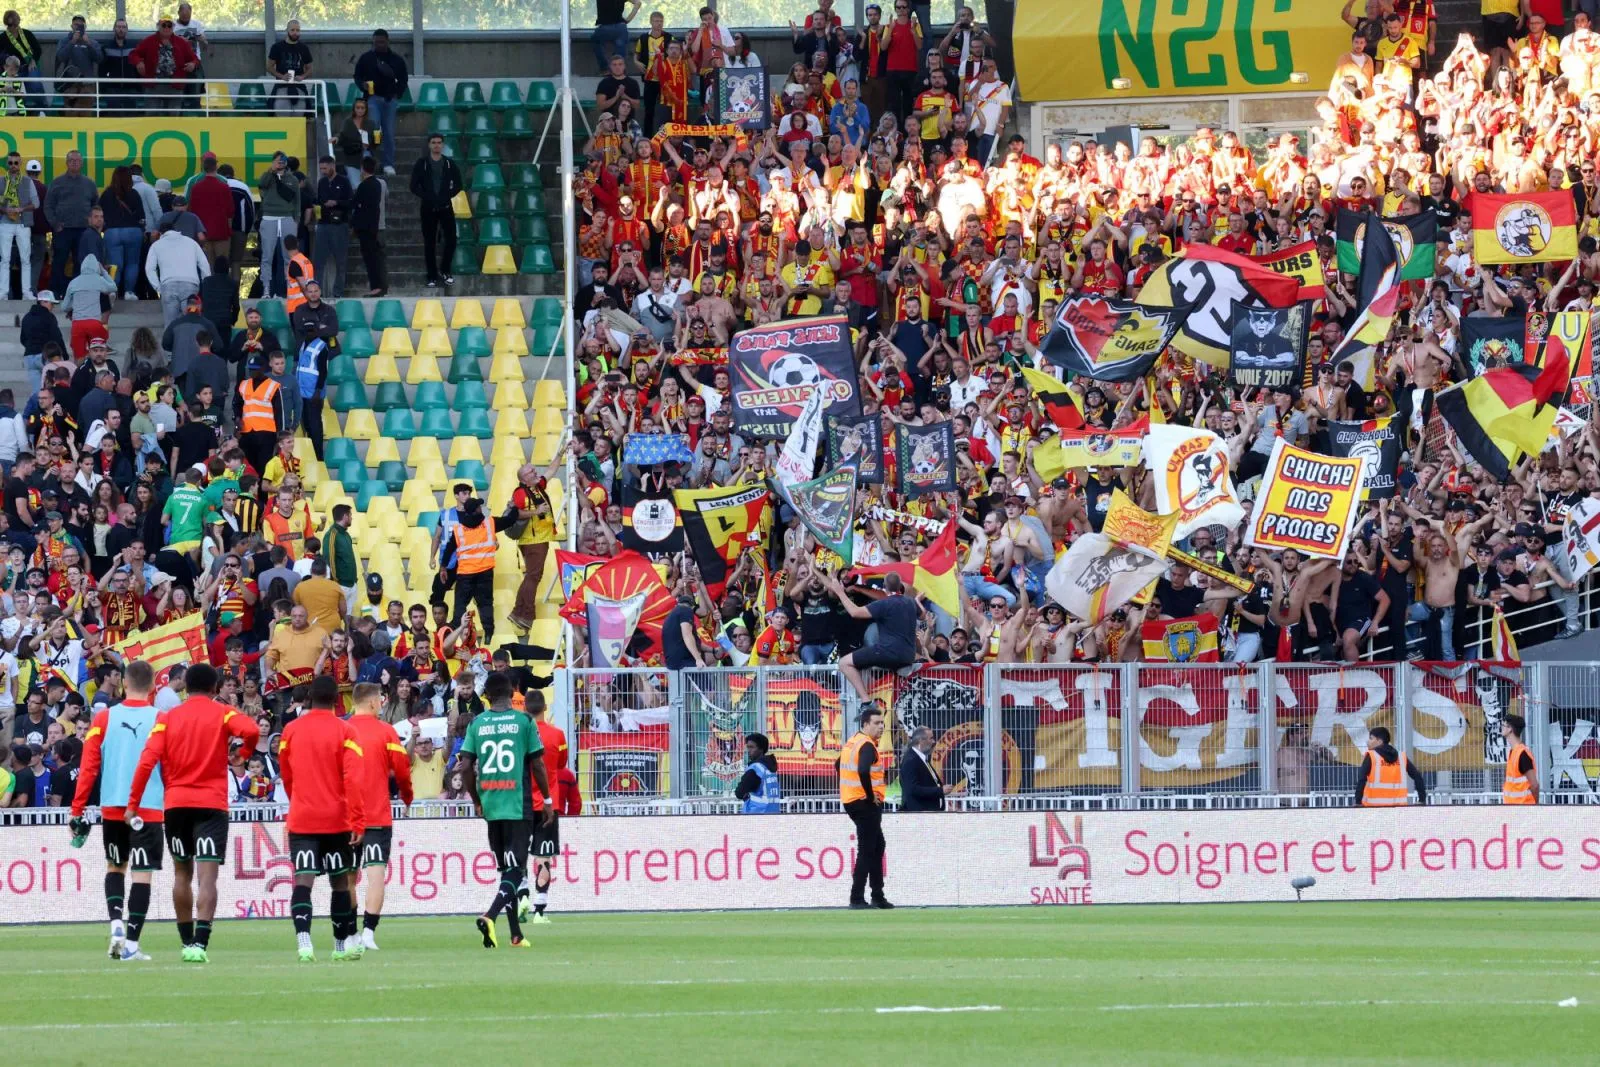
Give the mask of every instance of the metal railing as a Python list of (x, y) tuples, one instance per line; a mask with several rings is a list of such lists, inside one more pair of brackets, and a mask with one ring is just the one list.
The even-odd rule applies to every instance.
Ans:
[[(951, 792), (951, 806), (976, 810), (1315, 807), (1350, 805), (1370, 728), (1385, 726), (1428, 783), (1431, 803), (1498, 803), (1508, 745), (1500, 727), (1509, 713), (1526, 718), (1525, 741), (1537, 760), (1543, 803), (1600, 803), (1600, 663), (1261, 664), (923, 665), (906, 675), (880, 674), (871, 679), (872, 695), (889, 713), (884, 748), (892, 799), (898, 793), (896, 765), (914, 728), (927, 725), (934, 733), (930, 761)], [(776, 666), (693, 670), (558, 670), (553, 703), (570, 713), (569, 732), (586, 811), (602, 814), (711, 813), (739, 810), (732, 793), (745, 769), (744, 738), (755, 732), (768, 736), (789, 810), (835, 810), (838, 751), (853, 732), (858, 698), (834, 667)]]

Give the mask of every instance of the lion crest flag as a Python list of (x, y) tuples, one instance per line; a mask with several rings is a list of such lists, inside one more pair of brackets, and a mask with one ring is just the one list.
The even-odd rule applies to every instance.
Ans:
[(1245, 534), (1244, 544), (1275, 551), (1294, 550), (1306, 555), (1343, 561), (1362, 491), (1365, 457), (1336, 458), (1296, 448), (1280, 437), (1276, 441)]
[(746, 437), (786, 439), (815, 388), (824, 390), (823, 416), (855, 416), (861, 414), (861, 401), (847, 318), (843, 316), (827, 316), (770, 324), (736, 333), (728, 349), (732, 386), (732, 411), (735, 430)]
[(1500, 194), (1472, 193), (1470, 200), (1475, 260), (1480, 265), (1532, 263), (1571, 260), (1577, 255), (1577, 214), (1572, 190), (1557, 190), (1552, 192)]
[(1099, 296), (1079, 296), (1064, 301), (1040, 350), (1048, 359), (1072, 373), (1103, 381), (1122, 382), (1145, 376), (1176, 333), (1187, 309), (1174, 306), (1158, 306)]
[(833, 469), (849, 464), (856, 466), (858, 481), (863, 484), (884, 484), (884, 448), (881, 413), (862, 416), (833, 416), (826, 419), (827, 451), (827, 467)]
[(1055, 563), (1047, 574), (1045, 584), (1051, 598), (1071, 615), (1095, 626), (1165, 573), (1166, 561), (1140, 546), (1123, 545), (1100, 533), (1090, 533), (1079, 537)]
[(952, 492), (956, 489), (954, 432), (952, 423), (947, 421), (927, 426), (913, 426), (902, 423), (896, 424), (896, 490), (909, 498), (931, 493)]
[(1159, 513), (1179, 516), (1173, 537), (1180, 541), (1195, 529), (1214, 524), (1232, 527), (1245, 515), (1230, 479), (1227, 444), (1216, 433), (1186, 426), (1162, 424), (1150, 426), (1144, 444), (1144, 462), (1154, 476), (1156, 504)]
[(1391, 498), (1397, 493), (1397, 476), (1401, 443), (1394, 415), (1363, 421), (1330, 420), (1327, 425), (1333, 455), (1342, 458), (1362, 457), (1365, 461), (1362, 488), (1362, 500), (1375, 500)]
[(1143, 622), (1141, 629), (1141, 639), (1145, 661), (1152, 662), (1190, 663), (1219, 661), (1218, 640), (1219, 623), (1216, 615), (1209, 613), (1193, 616)]

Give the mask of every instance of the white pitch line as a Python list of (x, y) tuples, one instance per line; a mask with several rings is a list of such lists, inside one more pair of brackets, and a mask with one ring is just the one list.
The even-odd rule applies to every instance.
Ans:
[(999, 1012), (1005, 1009), (1000, 1005), (980, 1005), (937, 1007), (918, 1005), (907, 1006), (879, 1007), (874, 1010), (878, 1014), (919, 1013), (945, 1014), (950, 1013), (985, 1012)]
[(1338, 1000), (1258, 1001), (1116, 1004), (1097, 1006), (1095, 1010), (1106, 1012), (1181, 1011), (1194, 1010), (1244, 1010), (1310, 1008), (1334, 1008), (1376, 1006), (1455, 1006), (1501, 1004), (1524, 1006), (1553, 1006), (1550, 1000), (1466, 1000), (1454, 999), (1360, 999)]

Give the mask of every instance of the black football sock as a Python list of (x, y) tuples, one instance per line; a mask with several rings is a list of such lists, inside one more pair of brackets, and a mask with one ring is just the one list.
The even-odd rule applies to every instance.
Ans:
[(510, 875), (503, 875), (501, 885), (500, 896), (503, 900), (503, 905), (513, 939), (520, 939), (522, 935), (518, 914), (518, 910), (515, 906), (516, 896), (516, 887)]
[(291, 915), (295, 933), (309, 935), (311, 931), (313, 909), (312, 904), (312, 887), (295, 884), (292, 890), (291, 901)]
[(193, 921), (185, 922), (179, 921), (177, 926), (181, 942), (185, 947), (195, 943), (195, 925)]
[(212, 921), (206, 920), (197, 920), (195, 924), (195, 931), (196, 943), (203, 949), (207, 948), (212, 929)]
[(124, 873), (114, 871), (104, 874), (104, 891), (109, 920), (117, 920), (123, 918), (124, 893), (125, 889), (125, 878)]
[(348, 939), (356, 935), (357, 929), (352, 894), (347, 890), (334, 890), (331, 895), (330, 913), (335, 939)]
[(131, 888), (128, 900), (127, 915), (127, 941), (138, 942), (146, 920), (151, 894), (151, 887), (149, 883), (135, 882)]
[(550, 869), (546, 867), (539, 870), (536, 880), (535, 912), (541, 915), (544, 914), (548, 901), (548, 896), (551, 879)]
[(364, 929), (375, 931), (378, 927), (382, 915), (369, 912), (365, 912), (363, 918), (363, 925)]

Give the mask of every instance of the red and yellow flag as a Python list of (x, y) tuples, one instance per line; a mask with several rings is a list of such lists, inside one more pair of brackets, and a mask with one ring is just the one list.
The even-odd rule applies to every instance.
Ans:
[(1470, 199), (1474, 241), (1474, 258), (1479, 265), (1512, 264), (1569, 260), (1577, 255), (1577, 214), (1572, 192), (1568, 189), (1543, 193), (1489, 194), (1473, 192)]
[(158, 685), (164, 684), (171, 667), (180, 664), (209, 662), (203, 614), (195, 612), (154, 628), (136, 631), (123, 641), (113, 646), (113, 650), (129, 661), (139, 659), (148, 663), (155, 669)]
[(961, 615), (960, 599), (961, 587), (957, 573), (959, 564), (955, 535), (956, 523), (951, 520), (914, 563), (898, 563), (854, 568), (855, 573), (867, 577), (877, 577), (893, 573), (899, 575), (901, 580), (923, 594), (945, 611), (958, 619)]
[(1218, 619), (1214, 614), (1206, 613), (1189, 617), (1148, 621), (1142, 624), (1141, 637), (1145, 661), (1152, 662), (1194, 663), (1218, 661)]

